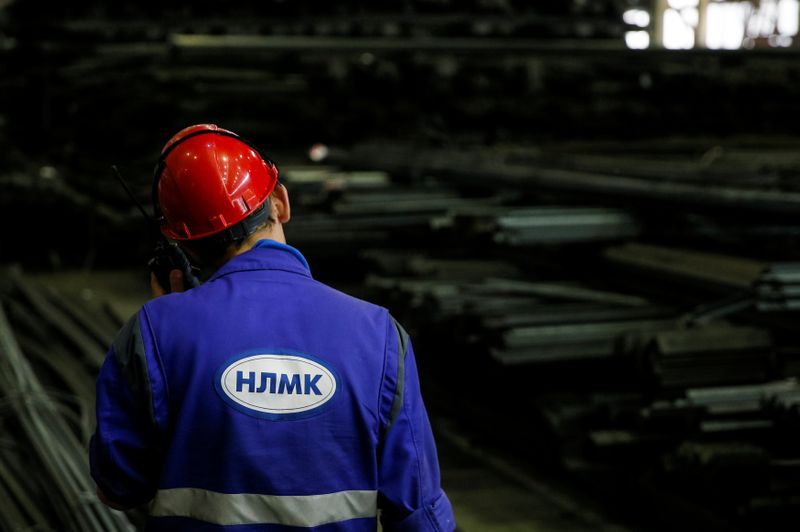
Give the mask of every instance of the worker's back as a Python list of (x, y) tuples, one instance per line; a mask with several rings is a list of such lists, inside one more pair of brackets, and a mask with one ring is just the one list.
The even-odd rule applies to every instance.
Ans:
[[(199, 525), (236, 526), (236, 530), (284, 530), (288, 527), (316, 527), (320, 530), (375, 530), (378, 504), (385, 510), (385, 527), (412, 530), (445, 530), (453, 527), (450, 506), (439, 486), (439, 472), (429, 424), (420, 398), (414, 360), (405, 334), (383, 308), (347, 296), (313, 280), (301, 255), (287, 246), (264, 240), (258, 247), (232, 259), (206, 283), (188, 292), (161, 297), (148, 303), (138, 315), (138, 331), (123, 332), (114, 347), (117, 363), (104, 368), (98, 383), (98, 429), (93, 446), (93, 472), (99, 484), (117, 499), (140, 503), (153, 497), (149, 530), (197, 529)], [(111, 411), (104, 404), (128, 404), (139, 429), (131, 430), (118, 422), (121, 408)], [(130, 391), (123, 394), (113, 387), (124, 379)]]

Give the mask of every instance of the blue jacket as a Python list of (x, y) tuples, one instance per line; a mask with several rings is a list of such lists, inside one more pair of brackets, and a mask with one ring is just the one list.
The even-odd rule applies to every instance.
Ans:
[(441, 488), (435, 444), (421, 396), (413, 351), (407, 335), (385, 309), (350, 297), (312, 279), (305, 259), (295, 248), (264, 239), (253, 249), (232, 259), (204, 284), (187, 292), (168, 295), (148, 302), (117, 335), (97, 380), (97, 427), (90, 446), (91, 474), (108, 499), (127, 507), (149, 503), (148, 530), (323, 531), (375, 531), (379, 508), (382, 526), (387, 531), (452, 531), (455, 525), (450, 504)]

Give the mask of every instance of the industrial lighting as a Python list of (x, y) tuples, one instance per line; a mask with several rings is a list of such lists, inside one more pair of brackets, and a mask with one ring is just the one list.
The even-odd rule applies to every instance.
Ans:
[(784, 35), (771, 35), (768, 39), (768, 44), (773, 47), (787, 47), (791, 46), (793, 41), (792, 37)]
[(650, 14), (646, 10), (638, 9), (629, 9), (623, 13), (623, 21), (627, 24), (644, 28), (650, 24)]
[(329, 154), (329, 149), (326, 145), (319, 143), (312, 145), (309, 151), (309, 158), (314, 162), (320, 162), (326, 159)]
[(798, 24), (800, 20), (800, 2), (797, 0), (780, 0), (778, 3), (778, 11), (777, 28), (779, 33), (783, 36), (793, 36), (798, 34)]
[(668, 49), (689, 49), (694, 47), (695, 41), (695, 27), (698, 17), (697, 9), (692, 7), (684, 7), (680, 9), (668, 9), (664, 12), (663, 27), (663, 46)]
[(745, 22), (750, 5), (735, 3), (713, 3), (708, 6), (706, 30), (706, 46), (711, 49), (737, 49), (741, 47), (745, 36)]
[(756, 45), (758, 39), (765, 39), (769, 47), (790, 47), (794, 37), (798, 32), (798, 19), (800, 15), (800, 2), (796, 0), (762, 0), (756, 7), (746, 2), (726, 2), (709, 4), (707, 13), (706, 32), (706, 46), (712, 49), (737, 49), (742, 47), (751, 48)]
[(630, 49), (644, 49), (648, 48), (650, 39), (649, 33), (646, 31), (629, 31), (625, 33), (625, 40), (626, 46)]
[[(800, 0), (707, 1), (701, 6), (699, 0), (667, 0), (663, 10), (654, 15), (662, 24), (654, 29), (661, 34), (661, 45), (668, 49), (690, 49), (701, 45), (711, 49), (729, 49), (752, 48), (760, 42), (772, 47), (788, 47), (792, 45), (800, 29)], [(643, 9), (632, 8), (623, 12), (623, 21), (630, 26), (648, 28), (651, 24), (651, 14)], [(626, 46), (631, 49), (644, 49), (650, 46), (650, 36), (642, 31), (633, 30), (625, 33)], [(699, 27), (701, 17), (704, 21), (704, 28)], [(704, 9), (704, 17), (700, 16), (700, 9)], [(703, 40), (696, 42), (698, 35)]]
[(699, 0), (669, 0), (668, 3), (669, 7), (675, 10), (682, 10), (688, 8), (694, 8), (698, 7)]

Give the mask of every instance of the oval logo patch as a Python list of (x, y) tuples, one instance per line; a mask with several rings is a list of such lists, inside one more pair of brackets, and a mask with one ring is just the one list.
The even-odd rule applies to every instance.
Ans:
[(221, 367), (215, 378), (215, 388), (222, 399), (231, 406), (248, 415), (275, 420), (305, 418), (322, 412), (322, 407), (329, 403), (336, 395), (339, 387), (338, 378), (334, 370), (324, 362), (308, 355), (294, 354), (267, 353), (263, 354), (244, 355)]

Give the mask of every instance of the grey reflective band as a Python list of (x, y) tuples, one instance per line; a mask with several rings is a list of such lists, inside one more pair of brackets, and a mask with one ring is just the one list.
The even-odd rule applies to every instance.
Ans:
[(139, 316), (138, 311), (122, 328), (117, 334), (113, 341), (112, 346), (116, 360), (120, 366), (130, 389), (134, 396), (145, 408), (150, 421), (155, 424), (155, 418), (152, 389), (150, 381), (143, 341), (139, 323)]
[(175, 488), (158, 491), (150, 509), (151, 517), (184, 517), (219, 525), (262, 524), (276, 524), (301, 527), (311, 527), (358, 518), (377, 518), (377, 490), (355, 490), (316, 495), (298, 496), (281, 496), (243, 493), (228, 494), (193, 488)]
[(403, 404), (403, 400), (405, 373), (405, 360), (408, 348), (409, 336), (400, 324), (394, 318), (390, 316), (394, 324), (397, 333), (398, 341), (398, 359), (397, 386), (387, 427), (387, 432), (389, 430), (399, 414)]

